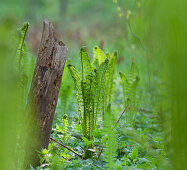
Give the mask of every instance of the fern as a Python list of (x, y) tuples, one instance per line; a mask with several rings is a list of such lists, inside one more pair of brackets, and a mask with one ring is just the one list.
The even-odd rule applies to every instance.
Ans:
[(23, 59), (23, 57), (25, 50), (26, 46), (25, 45), (25, 39), (27, 31), (29, 27), (29, 23), (24, 23), (21, 29), (20, 34), (20, 39), (17, 50), (16, 55), (16, 67), (19, 72), (22, 70), (20, 69), (24, 67)]
[(18, 39), (16, 53), (13, 59), (13, 67), (14, 67), (17, 80), (17, 84), (16, 84), (18, 88), (20, 97), (21, 100), (19, 104), (21, 111), (24, 111), (25, 107), (26, 107), (27, 99), (30, 87), (31, 82), (32, 80), (32, 76), (34, 71), (35, 59), (29, 52), (27, 48), (27, 43), (26, 45), (25, 38), (29, 27), (29, 23), (25, 22), (21, 28), (20, 28), (18, 33), (19, 37), (15, 37)]
[[(87, 138), (89, 141), (93, 140), (93, 132), (97, 124), (97, 120), (98, 114), (103, 115), (104, 118), (106, 107), (106, 96), (111, 99), (111, 94), (113, 81), (115, 64), (116, 60), (117, 53), (114, 53), (110, 58), (110, 54), (108, 53), (105, 55), (103, 51), (97, 47), (94, 48), (94, 60), (92, 64), (91, 63), (88, 54), (85, 49), (86, 48), (82, 47), (80, 52), (81, 68), (81, 75), (70, 63), (68, 66), (70, 72), (75, 84), (76, 92), (76, 96), (78, 104), (80, 116), (81, 116), (81, 123), (82, 127), (83, 137)], [(112, 80), (110, 79), (112, 76)], [(107, 81), (105, 81), (106, 79), (107, 77)]]
[[(28, 149), (27, 146), (26, 142), (29, 137), (27, 133), (26, 135), (25, 132), (30, 130), (29, 128), (31, 127), (26, 127), (24, 125), (25, 116), (24, 114), (27, 102), (27, 99), (29, 91), (32, 78), (32, 75), (34, 71), (35, 58), (29, 54), (25, 40), (26, 35), (29, 27), (29, 23), (24, 23), (22, 27), (19, 31), (18, 33), (19, 37), (15, 37), (18, 39), (16, 53), (13, 59), (13, 65), (15, 72), (16, 76), (16, 87), (18, 91), (19, 95), (18, 98), (19, 112), (15, 120), (17, 125), (19, 125), (16, 130), (17, 130), (18, 137), (16, 140), (16, 146), (15, 151), (16, 149), (17, 154), (23, 155), (21, 162), (24, 162), (25, 156), (25, 149)], [(20, 166), (24, 165), (22, 164), (20, 163)], [(23, 126), (26, 128), (23, 129)]]
[(123, 91), (124, 103), (124, 107), (127, 107), (129, 103), (130, 97), (130, 85), (127, 79), (127, 78), (124, 73), (120, 72), (120, 76), (122, 80), (123, 86)]
[(65, 114), (62, 120), (63, 120), (63, 126), (64, 124), (62, 132), (64, 137), (63, 141), (67, 144), (68, 143), (70, 138), (72, 137), (67, 133), (68, 131), (69, 124), (68, 123), (68, 119), (66, 115)]
[(91, 125), (91, 119), (95, 119), (93, 117), (92, 111), (93, 112), (92, 104), (93, 98), (92, 89), (93, 71), (93, 69), (90, 62), (88, 54), (85, 50), (85, 48), (81, 48), (80, 56), (81, 60), (82, 70), (82, 79), (81, 83), (82, 91), (84, 106), (84, 112), (82, 122), (83, 124), (84, 136), (87, 137), (90, 141), (91, 137), (91, 133), (92, 135), (91, 129), (94, 129), (94, 125), (92, 122), (92, 128)]
[(105, 61), (106, 57), (107, 58), (103, 51), (99, 48), (100, 47), (95, 46), (93, 51), (94, 53), (94, 59), (93, 63), (96, 67)]
[(104, 156), (106, 164), (106, 168), (110, 170), (114, 169), (115, 165), (115, 161), (117, 145), (116, 137), (113, 127), (113, 123), (114, 121), (112, 117), (111, 111), (111, 107), (112, 106), (108, 105), (106, 113), (106, 116), (104, 122), (104, 137), (102, 137), (106, 139), (106, 142), (104, 139), (104, 144), (103, 144), (105, 147), (104, 152)]
[[(115, 71), (116, 60), (117, 56), (117, 52), (114, 52), (111, 57), (110, 54), (111, 53), (106, 53), (106, 56), (104, 53), (99, 47), (95, 46), (93, 50), (94, 52), (94, 60), (92, 65), (97, 69), (97, 85), (96, 89), (97, 89), (95, 97), (96, 97), (96, 110), (95, 114), (97, 119), (97, 115), (100, 111), (103, 115), (104, 118), (104, 116), (106, 107), (111, 101), (113, 86), (114, 77)], [(96, 123), (96, 120), (95, 121)]]
[(106, 104), (107, 106), (110, 102), (111, 103), (112, 98), (113, 86), (114, 77), (115, 73), (115, 69), (117, 56), (117, 52), (114, 52), (111, 57), (112, 58), (110, 58), (110, 54), (108, 53), (105, 55), (109, 58), (111, 59), (110, 60), (109, 65), (107, 70), (106, 73), (105, 78), (106, 76), (106, 87), (105, 89), (106, 93), (105, 91), (106, 95)]
[(105, 74), (108, 67), (109, 62), (110, 61), (106, 58), (104, 62), (102, 63), (101, 64), (96, 72), (95, 91), (95, 96), (94, 94), (95, 100), (95, 125), (96, 123), (97, 116), (99, 112), (104, 114), (105, 112), (105, 99), (104, 101), (105, 95)]
[(30, 55), (29, 55), (25, 41), (25, 38), (29, 27), (29, 23), (25, 22), (19, 32), (20, 34), (19, 41), (17, 47), (16, 54), (14, 60), (14, 65), (15, 69), (18, 74), (19, 83), (18, 85), (20, 89), (20, 93), (22, 96), (22, 103), (21, 105), (25, 106), (26, 104), (27, 97), (31, 83), (32, 75), (34, 71), (35, 58)]
[(67, 66), (73, 79), (75, 86), (76, 92), (76, 96), (78, 105), (78, 109), (81, 119), (83, 118), (84, 110), (84, 106), (82, 92), (81, 82), (80, 73), (79, 74), (78, 70), (75, 69), (73, 65), (69, 64)]
[(138, 69), (135, 63), (133, 62), (132, 61), (131, 67), (128, 74), (126, 76), (125, 74), (120, 72), (120, 76), (122, 80), (123, 86), (124, 105), (125, 108), (129, 107), (130, 109), (130, 111), (127, 111), (126, 114), (126, 120), (129, 122), (133, 122), (136, 110), (137, 100), (137, 88), (139, 80), (139, 74)]
[(93, 102), (92, 86), (93, 74), (92, 69), (88, 55), (84, 48), (82, 48), (80, 54), (81, 63), (82, 67), (82, 78), (81, 80), (80, 73), (70, 64), (68, 65), (71, 75), (73, 78), (75, 84), (76, 92), (76, 96), (78, 104), (80, 116), (81, 116), (81, 120), (83, 136), (89, 139), (91, 139), (91, 131), (93, 131), (94, 127), (93, 121), (91, 120), (94, 120), (93, 107)]

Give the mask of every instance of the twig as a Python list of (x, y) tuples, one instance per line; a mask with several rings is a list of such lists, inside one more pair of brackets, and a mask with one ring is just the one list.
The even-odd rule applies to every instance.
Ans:
[(117, 122), (116, 123), (116, 124), (119, 123), (120, 120), (122, 116), (127, 110), (129, 106), (129, 103), (125, 108), (121, 115), (120, 116)]
[(99, 153), (98, 158), (99, 159), (101, 155), (103, 150), (103, 146), (101, 146), (101, 149)]
[(59, 142), (51, 137), (50, 136), (50, 140), (51, 140), (62, 146), (72, 152), (76, 155), (80, 157), (81, 159), (85, 159), (83, 156), (76, 152), (71, 149), (63, 144)]

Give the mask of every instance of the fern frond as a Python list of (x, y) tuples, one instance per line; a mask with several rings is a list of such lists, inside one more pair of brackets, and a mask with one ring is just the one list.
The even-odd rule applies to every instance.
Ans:
[(109, 104), (106, 110), (106, 116), (104, 122), (104, 137), (106, 138), (106, 142), (104, 144), (105, 147), (104, 152), (104, 156), (106, 164), (105, 167), (110, 170), (114, 169), (115, 165), (115, 161), (117, 145), (116, 137), (113, 125), (114, 120), (113, 119), (111, 112), (111, 107)]
[(29, 23), (24, 23), (20, 30), (19, 31), (19, 36), (20, 34), (19, 40), (16, 51), (16, 54), (14, 60), (14, 65), (16, 72), (17, 74), (18, 72), (18, 77), (19, 81), (18, 82), (18, 86), (20, 89), (20, 95), (22, 95), (22, 106), (26, 106), (26, 103), (29, 90), (32, 78), (33, 72), (34, 72), (35, 58), (31, 56), (28, 52), (27, 47), (25, 41), (26, 34), (28, 30), (29, 26)]
[(23, 57), (26, 46), (25, 48), (25, 39), (27, 31), (29, 27), (29, 23), (24, 23), (21, 29), (20, 34), (20, 39), (16, 53), (16, 60), (15, 58), (16, 64), (16, 69), (20, 72), (21, 72), (23, 67), (24, 67)]
[(123, 88), (124, 105), (124, 107), (127, 107), (129, 103), (130, 99), (130, 94), (131, 96), (130, 90), (131, 92), (130, 87), (130, 85), (127, 78), (124, 73), (120, 72), (119, 73), (122, 80)]
[[(105, 91), (106, 101), (106, 105), (108, 105), (111, 101), (112, 96), (113, 84), (115, 72), (115, 68), (117, 57), (117, 52), (114, 52), (111, 57), (110, 60), (108, 68), (106, 72), (106, 76), (105, 74), (106, 80), (106, 84), (105, 82), (106, 86)], [(109, 53), (107, 56), (109, 57)]]
[(131, 101), (133, 105), (135, 105), (136, 99), (137, 90), (137, 86), (139, 81), (139, 73), (137, 65), (133, 62), (132, 62), (130, 70), (128, 74), (128, 79), (130, 86), (129, 90), (130, 90), (131, 97)]
[[(114, 72), (117, 54), (116, 51), (110, 58), (110, 54), (108, 53), (105, 55), (103, 51), (97, 47), (94, 48), (94, 61), (91, 65), (88, 53), (86, 51), (85, 47), (83, 47), (80, 52), (81, 68), (81, 74), (82, 78), (76, 69), (70, 65), (68, 65), (70, 71), (75, 83), (77, 94), (77, 96), (81, 96), (81, 120), (82, 126), (83, 136), (87, 138), (88, 140), (92, 140), (93, 138), (92, 133), (93, 135), (94, 128), (96, 127), (97, 117), (98, 113), (103, 114), (103, 118), (104, 117), (106, 105), (106, 87), (109, 87), (109, 93), (107, 92), (108, 93), (110, 97), (113, 82)], [(107, 69), (108, 71), (108, 80), (106, 85), (106, 81), (105, 83)], [(110, 69), (108, 69), (109, 64), (110, 65)], [(112, 76), (112, 80), (110, 80), (111, 78)]]
[(125, 74), (120, 72), (120, 76), (122, 80), (123, 86), (124, 105), (125, 109), (129, 104), (131, 106), (131, 110), (126, 112), (126, 120), (132, 123), (134, 122), (134, 118), (136, 110), (137, 103), (137, 88), (139, 80), (139, 78), (138, 73), (139, 75), (138, 69), (135, 63), (133, 61), (129, 72), (126, 76)]
[(111, 59), (110, 56), (111, 56), (109, 52), (106, 53), (106, 58)]
[(95, 46), (93, 50), (94, 52), (94, 59), (93, 64), (97, 66), (98, 65), (99, 65), (104, 62), (107, 57), (106, 56), (102, 50), (97, 46)]
[(133, 62), (132, 61), (131, 67), (128, 73), (128, 79), (130, 84), (133, 84), (133, 82), (137, 81), (139, 77), (138, 78), (139, 74), (139, 73), (137, 65)]
[(83, 124), (84, 127), (82, 128), (86, 128), (86, 133), (83, 135), (86, 137), (90, 140), (91, 138), (91, 129), (93, 129), (93, 123), (91, 126), (91, 114), (93, 118), (93, 116), (92, 111), (93, 113), (92, 105), (93, 101), (92, 86), (93, 79), (94, 73), (93, 73), (94, 71), (91, 65), (88, 54), (85, 50), (85, 48), (81, 48), (80, 56), (81, 60), (82, 70), (82, 80), (81, 84), (83, 97), (84, 107), (84, 109)]
[(101, 64), (96, 72), (96, 76), (95, 79), (96, 77), (95, 83), (96, 81), (95, 88), (95, 93), (94, 97), (95, 101), (95, 123), (96, 125), (97, 116), (99, 112), (104, 114), (105, 110), (105, 99), (104, 101), (105, 97), (105, 74), (108, 67), (109, 61), (110, 60), (106, 58), (104, 62), (102, 63)]
[(88, 52), (87, 53), (85, 47), (82, 47), (80, 52), (80, 56), (82, 68), (82, 79), (85, 83), (85, 81), (90, 81), (93, 72), (93, 68), (92, 68), (89, 57)]
[(76, 95), (78, 106), (78, 110), (82, 120), (83, 117), (84, 109), (84, 108), (82, 92), (81, 82), (80, 73), (79, 74), (78, 70), (75, 69), (73, 65), (69, 64), (67, 66), (73, 79), (75, 86), (76, 91)]

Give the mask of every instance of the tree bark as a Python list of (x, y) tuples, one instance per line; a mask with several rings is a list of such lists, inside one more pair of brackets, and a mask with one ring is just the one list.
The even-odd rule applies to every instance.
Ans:
[(55, 35), (53, 25), (49, 21), (45, 20), (43, 24), (43, 32), (41, 42), (39, 49), (38, 56), (35, 67), (35, 69), (29, 94), (28, 98), (27, 109), (27, 115), (29, 122), (28, 124), (29, 132), (30, 133), (27, 138), (27, 146), (28, 144), (27, 150), (29, 153), (27, 154), (28, 158), (27, 163), (32, 164), (33, 167), (39, 165), (39, 159), (37, 151), (41, 151), (42, 148), (48, 148), (49, 140), (51, 132), (53, 120), (58, 98), (61, 82), (67, 54), (67, 48), (63, 42), (58, 40)]

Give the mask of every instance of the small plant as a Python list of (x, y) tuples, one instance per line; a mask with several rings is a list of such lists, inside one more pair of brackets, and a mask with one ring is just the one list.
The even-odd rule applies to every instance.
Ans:
[(17, 166), (22, 169), (23, 168), (26, 155), (26, 150), (28, 150), (27, 138), (30, 138), (31, 135), (28, 133), (24, 133), (27, 132), (32, 128), (28, 126), (25, 126), (25, 114), (24, 114), (27, 102), (27, 99), (31, 81), (34, 70), (35, 58), (31, 56), (27, 47), (25, 40), (26, 35), (29, 27), (29, 23), (25, 22), (23, 25), (18, 31), (18, 36), (14, 37), (17, 42), (17, 46), (15, 55), (13, 59), (13, 71), (14, 69), (13, 75), (15, 79), (16, 89), (18, 92), (17, 98), (18, 104), (18, 108), (17, 112), (18, 112), (15, 120), (17, 123), (20, 122), (18, 127), (17, 128), (17, 135), (15, 148), (17, 155), (17, 156), (21, 158), (17, 163)]
[[(83, 136), (89, 140), (93, 140), (93, 134), (94, 130), (97, 125), (97, 118), (98, 114), (102, 114), (104, 119), (104, 117), (106, 104), (111, 100), (112, 91), (112, 87), (114, 75), (115, 63), (117, 55), (116, 51), (111, 57), (108, 52), (105, 56), (104, 52), (97, 47), (94, 47), (94, 60), (92, 64), (91, 63), (88, 54), (85, 49), (86, 48), (81, 48), (80, 54), (81, 66), (81, 74), (69, 63), (68, 67), (75, 84), (76, 91), (76, 95), (81, 121)], [(111, 78), (110, 76), (111, 73)]]
[(112, 170), (115, 166), (115, 160), (117, 147), (117, 143), (116, 139), (115, 130), (113, 126), (114, 124), (114, 120), (112, 116), (111, 110), (111, 106), (109, 105), (108, 105), (106, 113), (106, 116), (104, 122), (104, 131), (103, 140), (103, 144), (105, 147), (104, 152), (104, 156), (106, 164), (105, 167), (110, 170)]
[(120, 72), (120, 76), (122, 80), (123, 88), (124, 106), (124, 108), (128, 108), (126, 112), (126, 121), (132, 123), (134, 122), (135, 112), (137, 111), (136, 107), (138, 102), (137, 97), (137, 88), (139, 80), (139, 72), (137, 67), (135, 63), (133, 62), (132, 61), (131, 67), (127, 75), (123, 74), (125, 73)]
[(25, 22), (18, 33), (19, 37), (18, 37), (19, 39), (17, 47), (16, 54), (14, 60), (14, 67), (17, 74), (18, 81), (18, 86), (22, 100), (20, 104), (21, 107), (24, 108), (26, 104), (28, 92), (29, 92), (30, 85), (31, 83), (32, 75), (34, 71), (35, 58), (33, 57), (29, 54), (25, 40), (26, 35), (29, 27), (29, 23)]

